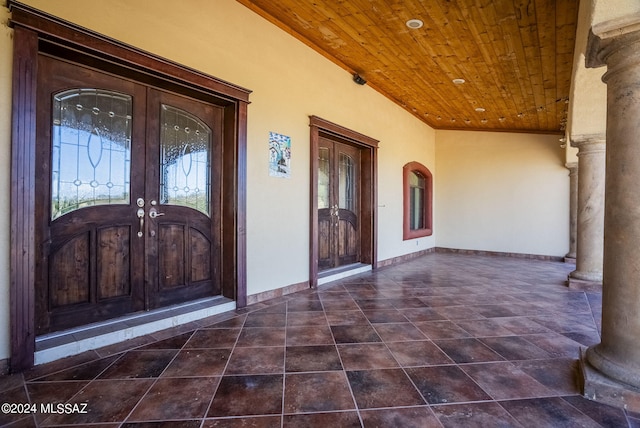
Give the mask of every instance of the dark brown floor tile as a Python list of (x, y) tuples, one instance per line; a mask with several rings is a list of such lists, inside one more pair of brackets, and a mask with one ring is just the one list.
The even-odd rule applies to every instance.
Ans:
[(206, 419), (201, 428), (277, 428), (282, 426), (282, 416), (255, 416), (253, 417), (242, 417), (218, 419)]
[(356, 298), (355, 300), (359, 307), (363, 310), (383, 310), (396, 309), (390, 299), (360, 299)]
[(404, 367), (453, 364), (452, 360), (430, 341), (411, 341), (409, 342), (396, 342), (388, 343), (387, 346), (400, 365)]
[(314, 346), (292, 346), (286, 348), (285, 371), (290, 372), (327, 371), (342, 370), (342, 364), (335, 345), (316, 345)]
[(351, 325), (344, 326), (341, 325), (337, 326), (331, 326), (331, 330), (335, 339), (335, 343), (341, 344), (350, 343), (358, 343), (381, 342), (381, 339), (372, 327), (368, 325), (357, 325), (349, 326)]
[(345, 370), (363, 370), (370, 369), (393, 368), (399, 367), (398, 363), (384, 344), (368, 343), (370, 344), (350, 344), (338, 345), (338, 351)]
[(450, 320), (465, 320), (484, 319), (485, 317), (476, 311), (472, 308), (467, 306), (458, 306), (456, 303), (456, 306), (445, 307), (441, 307), (435, 308), (436, 311)]
[(80, 365), (97, 360), (101, 357), (94, 351), (88, 351), (81, 354), (57, 360), (47, 364), (38, 365), (24, 372), (23, 375), (25, 380), (29, 380), (39, 378), (48, 375)]
[(193, 332), (188, 332), (183, 334), (175, 336), (162, 340), (158, 341), (142, 347), (137, 349), (143, 350), (156, 349), (173, 349), (180, 350), (192, 336)]
[(542, 333), (548, 333), (552, 331), (528, 317), (507, 317), (505, 318), (494, 318), (492, 321), (502, 327), (507, 329), (513, 333), (519, 335)]
[(541, 397), (554, 395), (554, 392), (545, 387), (516, 366), (509, 362), (499, 362), (497, 363), (488, 363), (464, 365), (460, 367), (470, 377), (475, 380), (477, 384), (495, 400), (521, 398)]
[(627, 420), (623, 409), (592, 401), (578, 395), (562, 397), (563, 399), (589, 417), (604, 427), (623, 427), (627, 426)]
[(328, 372), (304, 373), (287, 374), (285, 378), (284, 414), (320, 412), (355, 409), (355, 404), (352, 397), (347, 379), (344, 372), (340, 371)]
[(573, 427), (596, 428), (601, 426), (593, 420), (559, 397), (552, 397), (550, 398), (537, 398), (533, 399), (504, 401), (500, 402), (501, 406), (507, 410), (523, 427)]
[(426, 321), (430, 321), (445, 320), (445, 317), (434, 309), (428, 308), (422, 307), (424, 308), (417, 308), (407, 309), (402, 311), (403, 316), (407, 318), (410, 321), (415, 322)]
[[(100, 348), (95, 351), (98, 356), (102, 358), (114, 355), (123, 353), (142, 346), (148, 345), (158, 340), (155, 336), (148, 335), (138, 337), (122, 342), (117, 343)], [(195, 330), (196, 326), (195, 326), (189, 330)]]
[(216, 329), (239, 328), (243, 328), (247, 315), (242, 315), (240, 316), (234, 316), (226, 320), (214, 323), (205, 328)]
[(284, 373), (284, 360), (285, 356), (284, 347), (264, 347), (260, 348), (242, 347), (236, 347), (231, 356), (224, 375), (253, 374), (263, 374)]
[(292, 312), (287, 315), (287, 326), (327, 326), (328, 322), (324, 312)]
[(294, 327), (287, 327), (286, 332), (286, 346), (323, 345), (334, 344), (334, 341), (329, 326), (298, 327), (297, 327), (293, 326)]
[(474, 337), (510, 336), (514, 336), (514, 333), (503, 327), (494, 319), (483, 319), (481, 320), (462, 320), (454, 322), (461, 328), (469, 333)]
[(397, 408), (374, 410), (364, 410), (360, 412), (364, 428), (381, 428), (385, 427), (420, 428), (440, 427), (438, 420), (427, 406), (413, 407)]
[(359, 409), (381, 408), (405, 406), (417, 406), (424, 405), (425, 402), (402, 369), (383, 369), (378, 370), (349, 371), (347, 374), (357, 405)]
[(90, 380), (94, 379), (118, 359), (121, 355), (113, 355), (115, 356), (108, 357), (73, 367), (69, 369), (54, 373), (50, 375), (35, 379), (32, 381), (45, 381)]
[(68, 424), (87, 424), (103, 422), (122, 422), (128, 415), (153, 383), (152, 379), (129, 379), (125, 380), (97, 380), (90, 383), (71, 399), (70, 403), (87, 403), (87, 413), (53, 414), (44, 421), (43, 426)]
[(201, 420), (172, 420), (170, 421), (144, 422), (132, 422), (126, 423), (121, 425), (121, 428), (200, 428)]
[(489, 400), (492, 398), (484, 391), (468, 376), (459, 368), (455, 366), (437, 366), (433, 367), (425, 367), (411, 368), (405, 369), (410, 377), (429, 404), (437, 404), (452, 403), (470, 401), (478, 401)]
[(351, 428), (360, 428), (361, 426), (357, 412), (353, 412), (315, 413), (311, 414), (285, 415), (283, 418), (283, 428), (326, 428), (330, 427)]
[(230, 349), (184, 349), (178, 353), (176, 357), (162, 374), (162, 377), (179, 377), (202, 376), (221, 376), (228, 362), (231, 351)]
[(240, 416), (247, 415), (262, 415), (281, 414), (282, 410), (283, 388), (283, 375), (248, 375), (244, 376), (224, 376), (221, 380), (208, 413), (206, 417)]
[[(339, 287), (323, 288), (327, 285), (322, 285), (318, 287), (317, 293), (320, 299), (323, 303), (327, 301), (345, 301), (352, 300), (351, 294), (347, 291), (341, 286)], [(326, 306), (324, 310), (327, 310)]]
[(586, 347), (598, 344), (601, 340), (600, 335), (595, 331), (587, 333), (579, 332), (566, 332), (561, 334), (572, 340)]
[(231, 348), (235, 345), (241, 330), (238, 328), (218, 329), (212, 328), (210, 329), (200, 329), (195, 332), (187, 342), (183, 348)]
[(355, 303), (354, 299), (353, 301), (350, 297), (344, 300), (329, 300), (325, 298), (322, 299), (323, 308), (325, 312), (336, 311), (347, 311), (360, 310), (359, 306)]
[(568, 358), (560, 358), (560, 359), (525, 361), (513, 363), (523, 371), (554, 392), (558, 395), (571, 395), (579, 393), (578, 380), (578, 369), (576, 360)]
[(434, 343), (441, 349), (456, 363), (466, 363), (498, 361), (504, 360), (504, 358), (476, 339), (470, 338), (464, 339), (456, 339), (434, 340)]
[(178, 352), (175, 350), (150, 350), (146, 351), (130, 351), (124, 354), (99, 376), (100, 379), (122, 379), (158, 377), (165, 369)]
[(366, 309), (362, 311), (370, 323), (385, 323), (404, 322), (408, 321), (400, 311), (396, 309)]
[(287, 317), (286, 313), (266, 313), (261, 312), (257, 313), (252, 313), (248, 314), (245, 322), (243, 327), (284, 327), (286, 324)]
[(555, 358), (567, 357), (575, 359), (578, 359), (580, 355), (579, 351), (581, 346), (580, 344), (572, 340), (567, 337), (557, 333), (551, 332), (551, 333), (528, 335), (526, 337), (527, 341), (546, 351), (550, 357)]
[(283, 314), (287, 312), (287, 299), (283, 297), (279, 297), (281, 298), (276, 298), (272, 299), (262, 302), (263, 308), (256, 311), (253, 313), (276, 313)]
[(439, 339), (462, 338), (471, 337), (470, 334), (451, 321), (429, 321), (427, 322), (414, 322), (415, 326), (430, 339)]
[(287, 304), (287, 312), (295, 312), (318, 311), (323, 311), (323, 307), (321, 302), (316, 296), (315, 298), (305, 299), (296, 299), (290, 300)]
[(506, 359), (511, 361), (520, 360), (528, 360), (549, 358), (551, 356), (547, 352), (521, 337), (515, 336), (509, 336), (507, 337), (500, 337), (480, 338), (479, 340)]
[(482, 306), (476, 306), (472, 309), (478, 313), (483, 316), (488, 318), (503, 317), (509, 317), (521, 315), (519, 313), (512, 310), (504, 306), (498, 305), (484, 305)]
[(361, 310), (355, 311), (348, 310), (350, 311), (333, 311), (325, 313), (329, 325), (369, 325), (369, 321)]
[(410, 323), (393, 323), (391, 324), (376, 324), (374, 328), (382, 340), (387, 343), (392, 342), (419, 340), (424, 340), (428, 338), (419, 330)]
[(27, 389), (29, 397), (29, 402), (36, 405), (38, 410), (34, 416), (38, 422), (42, 422), (48, 415), (42, 411), (41, 405), (55, 405), (66, 402), (88, 384), (88, 381), (66, 381), (62, 382), (39, 382), (27, 383)]
[[(0, 426), (4, 426), (6, 424), (13, 423), (25, 419), (26, 415), (18, 410), (18, 406), (30, 402), (23, 384), (17, 387), (0, 393), (0, 404), (9, 403), (7, 404), (14, 407), (9, 407), (9, 411), (5, 412), (4, 406), (2, 412), (0, 412)], [(32, 421), (34, 418), (27, 418)]]
[(431, 408), (445, 428), (512, 428), (521, 428), (521, 425), (507, 412), (499, 405), (499, 404), (492, 402), (485, 403), (471, 403), (434, 406)]
[(7, 390), (14, 389), (23, 385), (24, 383), (24, 378), (22, 373), (0, 376), (0, 393)]
[(220, 379), (216, 377), (203, 377), (201, 378), (167, 378), (159, 379), (134, 410), (128, 421), (162, 420), (171, 419), (192, 419), (204, 417), (205, 413)]
[(236, 346), (241, 347), (275, 346), (280, 347), (285, 346), (286, 331), (286, 327), (264, 328), (250, 328), (244, 327), (239, 336)]

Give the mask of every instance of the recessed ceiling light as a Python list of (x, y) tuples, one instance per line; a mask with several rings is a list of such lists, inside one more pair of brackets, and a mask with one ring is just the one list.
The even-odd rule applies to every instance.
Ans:
[(411, 19), (407, 21), (406, 22), (406, 26), (411, 29), (418, 29), (424, 26), (424, 22), (418, 19)]
[(453, 83), (457, 85), (460, 85), (465, 83), (465, 80), (461, 78), (456, 78), (452, 80)]
[(486, 110), (487, 109), (480, 107), (475, 108), (475, 111), (478, 112), (485, 112)]

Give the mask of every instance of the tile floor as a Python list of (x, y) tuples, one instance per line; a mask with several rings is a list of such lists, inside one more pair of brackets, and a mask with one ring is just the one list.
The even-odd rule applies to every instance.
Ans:
[[(599, 342), (600, 294), (569, 290), (562, 284), (573, 267), (564, 263), (496, 257), (435, 253), (407, 262), (259, 304), (237, 311), (41, 366), (27, 372), (0, 378), (0, 402), (36, 404), (36, 415), (0, 414), (0, 426), (200, 427), (640, 427), (640, 415), (582, 399), (577, 388), (576, 362), (579, 348)], [(53, 413), (42, 404), (86, 404), (87, 413)]]

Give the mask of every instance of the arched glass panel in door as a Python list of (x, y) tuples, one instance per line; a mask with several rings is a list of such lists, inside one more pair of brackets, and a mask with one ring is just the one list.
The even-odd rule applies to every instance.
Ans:
[(210, 176), (212, 132), (210, 128), (198, 118), (183, 110), (162, 103), (161, 110), (161, 127), (160, 150), (161, 156), (160, 193), (161, 204), (166, 204), (190, 207), (210, 216), (210, 198), (211, 190)]
[(52, 155), (51, 153), (51, 220), (83, 207), (110, 204), (128, 204), (130, 199), (130, 179), (132, 112), (132, 99), (129, 95), (98, 89), (87, 88), (67, 90), (53, 95)]

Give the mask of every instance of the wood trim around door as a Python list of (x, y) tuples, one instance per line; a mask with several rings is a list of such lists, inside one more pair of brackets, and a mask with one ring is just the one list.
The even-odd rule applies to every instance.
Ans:
[(318, 277), (318, 154), (320, 136), (336, 141), (353, 145), (359, 149), (361, 157), (360, 171), (361, 177), (360, 252), (362, 263), (371, 264), (372, 268), (376, 269), (377, 251), (377, 151), (379, 141), (357, 132), (315, 116), (310, 116), (310, 238), (310, 264), (309, 283), (312, 288), (317, 287)]
[(246, 200), (247, 108), (251, 91), (124, 44), (14, 1), (9, 1), (14, 42), (11, 152), (11, 197), (10, 298), (11, 330), (10, 371), (19, 372), (33, 366), (35, 349), (35, 263), (39, 256), (38, 251), (46, 242), (36, 242), (34, 232), (37, 215), (35, 208), (35, 177), (37, 70), (38, 55), (43, 53), (57, 57), (71, 56), (73, 60), (90, 67), (104, 66), (107, 72), (114, 74), (123, 73), (135, 80), (216, 104), (224, 107), (223, 155), (225, 162), (223, 178), (226, 182), (222, 220), (228, 222), (222, 237), (223, 246), (222, 295), (236, 300), (237, 307), (246, 306)]

